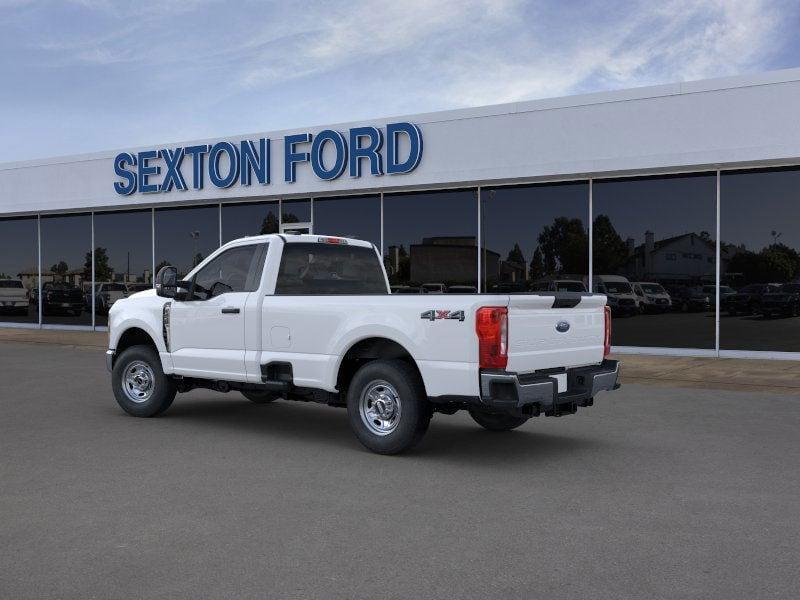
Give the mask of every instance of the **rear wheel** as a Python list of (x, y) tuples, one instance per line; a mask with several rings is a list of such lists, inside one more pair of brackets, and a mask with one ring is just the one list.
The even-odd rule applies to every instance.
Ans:
[(365, 447), (379, 454), (397, 454), (415, 446), (427, 430), (432, 413), (419, 375), (413, 367), (401, 360), (375, 360), (361, 367), (354, 376), (348, 389), (347, 404), (349, 423), (356, 436)]
[(153, 347), (145, 345), (136, 345), (128, 348), (116, 359), (112, 373), (112, 382), (114, 395), (121, 408), (131, 415), (139, 417), (153, 417), (165, 411), (172, 403), (177, 392), (176, 382), (164, 374), (158, 354)]
[(274, 402), (278, 397), (273, 392), (257, 390), (240, 390), (243, 396), (254, 403), (259, 404), (264, 404)]
[(490, 431), (500, 432), (513, 430), (528, 421), (528, 417), (499, 413), (493, 413), (477, 409), (470, 409), (469, 413), (475, 422)]

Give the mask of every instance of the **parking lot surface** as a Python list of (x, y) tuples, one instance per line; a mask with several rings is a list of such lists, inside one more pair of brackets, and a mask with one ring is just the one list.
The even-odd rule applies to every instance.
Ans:
[(564, 598), (797, 598), (800, 557), (800, 435), (800, 401), (797, 396), (628, 385), (572, 417), (533, 420), (515, 432), (496, 435), (482, 430), (466, 415), (436, 416), (425, 439), (412, 453), (393, 458), (365, 452), (349, 431), (344, 410), (289, 401), (255, 406), (239, 395), (197, 391), (179, 397), (163, 418), (138, 419), (125, 415), (114, 403), (100, 348), (0, 342), (0, 409), (0, 598)]

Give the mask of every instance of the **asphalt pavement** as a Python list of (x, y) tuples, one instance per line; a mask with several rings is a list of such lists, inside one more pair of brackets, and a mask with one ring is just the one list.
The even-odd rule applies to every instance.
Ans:
[(800, 574), (800, 401), (797, 396), (627, 385), (615, 393), (598, 396), (595, 406), (563, 419), (533, 419), (519, 430), (499, 435), (481, 430), (466, 414), (436, 416), (425, 439), (413, 452), (397, 457), (376, 456), (363, 449), (349, 431), (344, 410), (289, 401), (255, 406), (239, 395), (197, 391), (179, 397), (164, 417), (138, 420), (123, 413), (114, 402), (100, 349), (2, 341), (0, 351), (0, 598), (219, 598), (410, 599), (459, 598), (724, 599), (797, 598)]

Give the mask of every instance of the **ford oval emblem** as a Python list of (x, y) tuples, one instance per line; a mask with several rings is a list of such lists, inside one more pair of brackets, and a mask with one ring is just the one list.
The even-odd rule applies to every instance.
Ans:
[(567, 332), (570, 328), (570, 324), (566, 321), (559, 321), (556, 326), (556, 330), (561, 333), (563, 333)]

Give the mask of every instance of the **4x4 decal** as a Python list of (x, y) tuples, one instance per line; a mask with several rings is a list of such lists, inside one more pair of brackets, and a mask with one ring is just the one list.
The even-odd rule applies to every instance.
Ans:
[(421, 313), (421, 318), (432, 321), (441, 319), (456, 320), (463, 322), (465, 319), (465, 315), (463, 310), (458, 310), (454, 311), (446, 310), (432, 309)]

